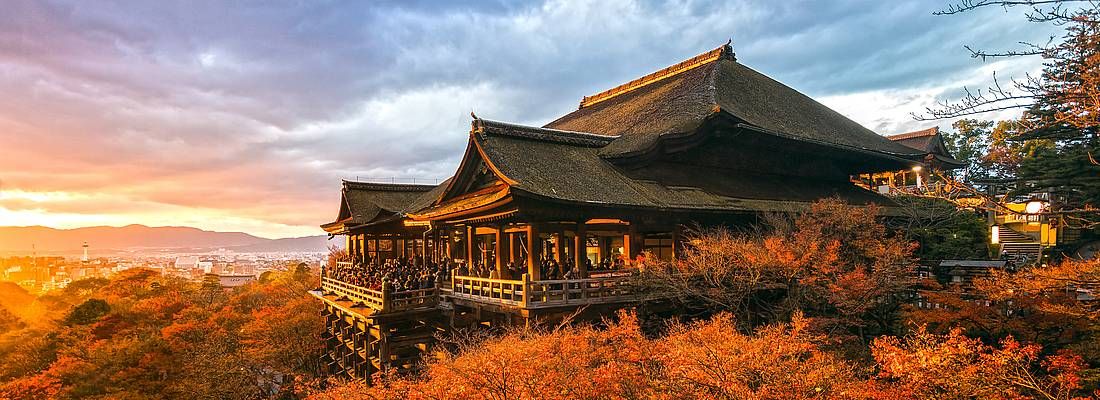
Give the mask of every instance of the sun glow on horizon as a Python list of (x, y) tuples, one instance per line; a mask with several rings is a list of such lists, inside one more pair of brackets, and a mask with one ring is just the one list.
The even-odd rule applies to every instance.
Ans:
[[(124, 196), (54, 191), (38, 192), (14, 189), (0, 192), (0, 226), (43, 226), (58, 229), (69, 229), (96, 226), (108, 226), (119, 227), (135, 224), (150, 226), (184, 226), (213, 231), (232, 232), (243, 232), (266, 238), (280, 238), (318, 235), (324, 233), (316, 226), (285, 224), (231, 214), (230, 210), (191, 207), (126, 199)], [(93, 209), (100, 208), (105, 211), (98, 212)]]

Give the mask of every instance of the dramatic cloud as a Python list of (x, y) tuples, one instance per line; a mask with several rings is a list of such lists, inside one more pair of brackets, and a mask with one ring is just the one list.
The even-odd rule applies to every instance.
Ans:
[(909, 114), (959, 94), (963, 86), (984, 87), (993, 71), (1018, 75), (1039, 70), (1037, 60), (984, 63), (968, 58), (962, 44), (995, 49), (1022, 40), (1041, 41), (1053, 32), (1024, 23), (1019, 13), (995, 9), (948, 18), (931, 16), (941, 2), (802, 2), (734, 1), (727, 2), (549, 1), (543, 3), (373, 2), (51, 2), (15, 0), (0, 15), (0, 160), (0, 225), (187, 225), (276, 236), (317, 234), (317, 225), (335, 216), (339, 178), (435, 181), (451, 175), (466, 142), (471, 111), (487, 118), (539, 125), (575, 108), (581, 96), (594, 93), (710, 49), (732, 37), (739, 60), (818, 99), (879, 133), (893, 133), (930, 126)]

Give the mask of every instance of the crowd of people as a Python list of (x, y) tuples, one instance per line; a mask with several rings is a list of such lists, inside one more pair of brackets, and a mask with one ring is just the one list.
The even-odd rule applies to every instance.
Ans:
[(400, 258), (385, 260), (373, 260), (369, 258), (351, 257), (350, 265), (337, 263), (326, 269), (325, 276), (372, 290), (382, 290), (383, 284), (388, 282), (393, 291), (401, 291), (434, 288), (437, 282), (450, 279), (452, 263), (446, 260), (440, 263), (431, 262), (420, 256), (416, 256), (409, 258)]
[[(492, 264), (480, 263), (471, 264), (461, 260), (444, 259), (440, 262), (427, 261), (421, 255), (413, 257), (382, 260), (359, 257), (350, 257), (347, 263), (336, 263), (325, 268), (325, 276), (358, 286), (380, 291), (384, 283), (388, 283), (393, 291), (401, 291), (434, 288), (438, 282), (449, 281), (452, 273), (458, 276), (468, 276), (495, 279), (508, 279), (519, 280), (527, 271), (526, 258), (507, 263), (503, 271), (498, 272)], [(547, 258), (540, 262), (541, 278), (545, 280), (561, 280), (578, 278), (579, 274), (571, 258), (560, 263), (553, 258)], [(590, 272), (612, 271), (625, 268), (625, 263), (621, 258), (615, 259), (608, 258), (594, 265), (589, 259), (584, 258), (586, 270)]]

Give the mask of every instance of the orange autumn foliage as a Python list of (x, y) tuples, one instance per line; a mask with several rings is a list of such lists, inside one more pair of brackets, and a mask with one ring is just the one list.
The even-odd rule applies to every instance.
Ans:
[(205, 398), (246, 399), (276, 397), (292, 398), (319, 379), (322, 323), (316, 315), (316, 302), (306, 291), (317, 286), (317, 277), (306, 270), (265, 274), (260, 280), (228, 292), (220, 287), (162, 276), (153, 270), (133, 269), (101, 282), (76, 281), (71, 288), (43, 296), (62, 309), (49, 312), (58, 318), (42, 320), (38, 325), (0, 334), (0, 399), (142, 398), (147, 399)]
[(796, 312), (807, 313), (822, 329), (842, 328), (862, 339), (866, 336), (889, 332), (902, 293), (909, 285), (913, 245), (899, 235), (895, 235), (879, 222), (879, 210), (874, 206), (859, 207), (847, 205), (835, 198), (813, 203), (810, 209), (791, 217), (775, 215), (767, 218), (755, 232), (736, 232), (723, 228), (700, 229), (689, 234), (681, 259), (664, 265), (647, 265), (643, 271), (642, 283), (652, 293), (670, 293), (689, 309), (730, 311), (740, 316), (744, 328), (788, 320)]
[(880, 377), (894, 383), (911, 398), (943, 399), (1082, 399), (1080, 374), (1086, 366), (1082, 358), (1067, 351), (1061, 351), (1054, 355), (1041, 357), (1041, 346), (1021, 344), (1010, 337), (1002, 341), (999, 347), (983, 345), (979, 340), (966, 337), (958, 328), (944, 335), (931, 334), (922, 328), (905, 338), (883, 337), (876, 339), (872, 347), (874, 357), (881, 370)]
[(428, 362), (420, 375), (379, 377), (373, 387), (360, 382), (340, 384), (309, 397), (314, 400), (380, 399), (664, 399), (1090, 399), (1082, 390), (1080, 374), (1085, 364), (1080, 357), (1064, 351), (1043, 358), (1040, 347), (1007, 340), (996, 346), (988, 346), (957, 331), (939, 336), (920, 330), (904, 337), (881, 337), (873, 342), (874, 366), (861, 366), (827, 350), (820, 337), (809, 331), (810, 322), (797, 313), (791, 323), (766, 326), (749, 335), (740, 333), (729, 314), (690, 324), (673, 324), (664, 336), (653, 338), (642, 335), (634, 315), (625, 312), (603, 329), (584, 326), (548, 331), (519, 331), (464, 347), (460, 352), (445, 354)]
[(601, 330), (587, 326), (567, 328), (556, 331), (519, 331), (466, 348), (458, 354), (447, 354), (428, 363), (421, 377), (389, 377), (373, 387), (358, 383), (339, 386), (312, 396), (314, 400), (371, 399), (442, 399), (465, 398), (506, 399), (568, 399), (587, 398), (610, 399), (811, 399), (837, 398), (862, 399), (891, 397), (894, 390), (857, 376), (855, 367), (844, 360), (821, 349), (815, 342), (819, 339), (807, 332), (808, 321), (797, 315), (793, 323), (768, 326), (751, 335), (740, 334), (730, 315), (724, 314), (707, 321), (688, 324), (672, 324), (667, 335), (657, 338), (643, 336), (634, 314), (620, 313), (617, 320)]

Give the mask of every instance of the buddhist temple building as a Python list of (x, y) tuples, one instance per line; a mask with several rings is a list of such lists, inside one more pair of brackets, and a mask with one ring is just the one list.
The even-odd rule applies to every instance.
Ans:
[(926, 185), (937, 183), (936, 176), (941, 175), (945, 172), (965, 167), (966, 163), (954, 158), (945, 144), (943, 137), (938, 127), (933, 127), (927, 129), (887, 136), (886, 138), (897, 143), (924, 153), (922, 164), (908, 169), (889, 171), (863, 175), (860, 182), (864, 186), (883, 194), (895, 193), (910, 194), (928, 192)]
[[(891, 199), (856, 183), (858, 178), (934, 165), (956, 166), (937, 134), (889, 140), (783, 84), (740, 63), (728, 44), (626, 83), (581, 99), (578, 108), (542, 126), (527, 126), (472, 116), (465, 154), (451, 178), (435, 186), (344, 182), (338, 217), (322, 226), (329, 234), (346, 236), (348, 258), (328, 268), (316, 296), (324, 301), (332, 369), (358, 378), (378, 370), (408, 366), (404, 361), (429, 345), (417, 341), (423, 334), (465, 322), (478, 324), (523, 323), (595, 305), (589, 312), (602, 312), (635, 299), (627, 284), (632, 270), (643, 256), (671, 260), (684, 247), (684, 226), (747, 226), (764, 213), (799, 211), (821, 198), (837, 197), (851, 204), (892, 206)], [(373, 267), (396, 261), (400, 265), (438, 265), (437, 285), (394, 288), (393, 278), (363, 278), (364, 271), (395, 271), (393, 267)]]

